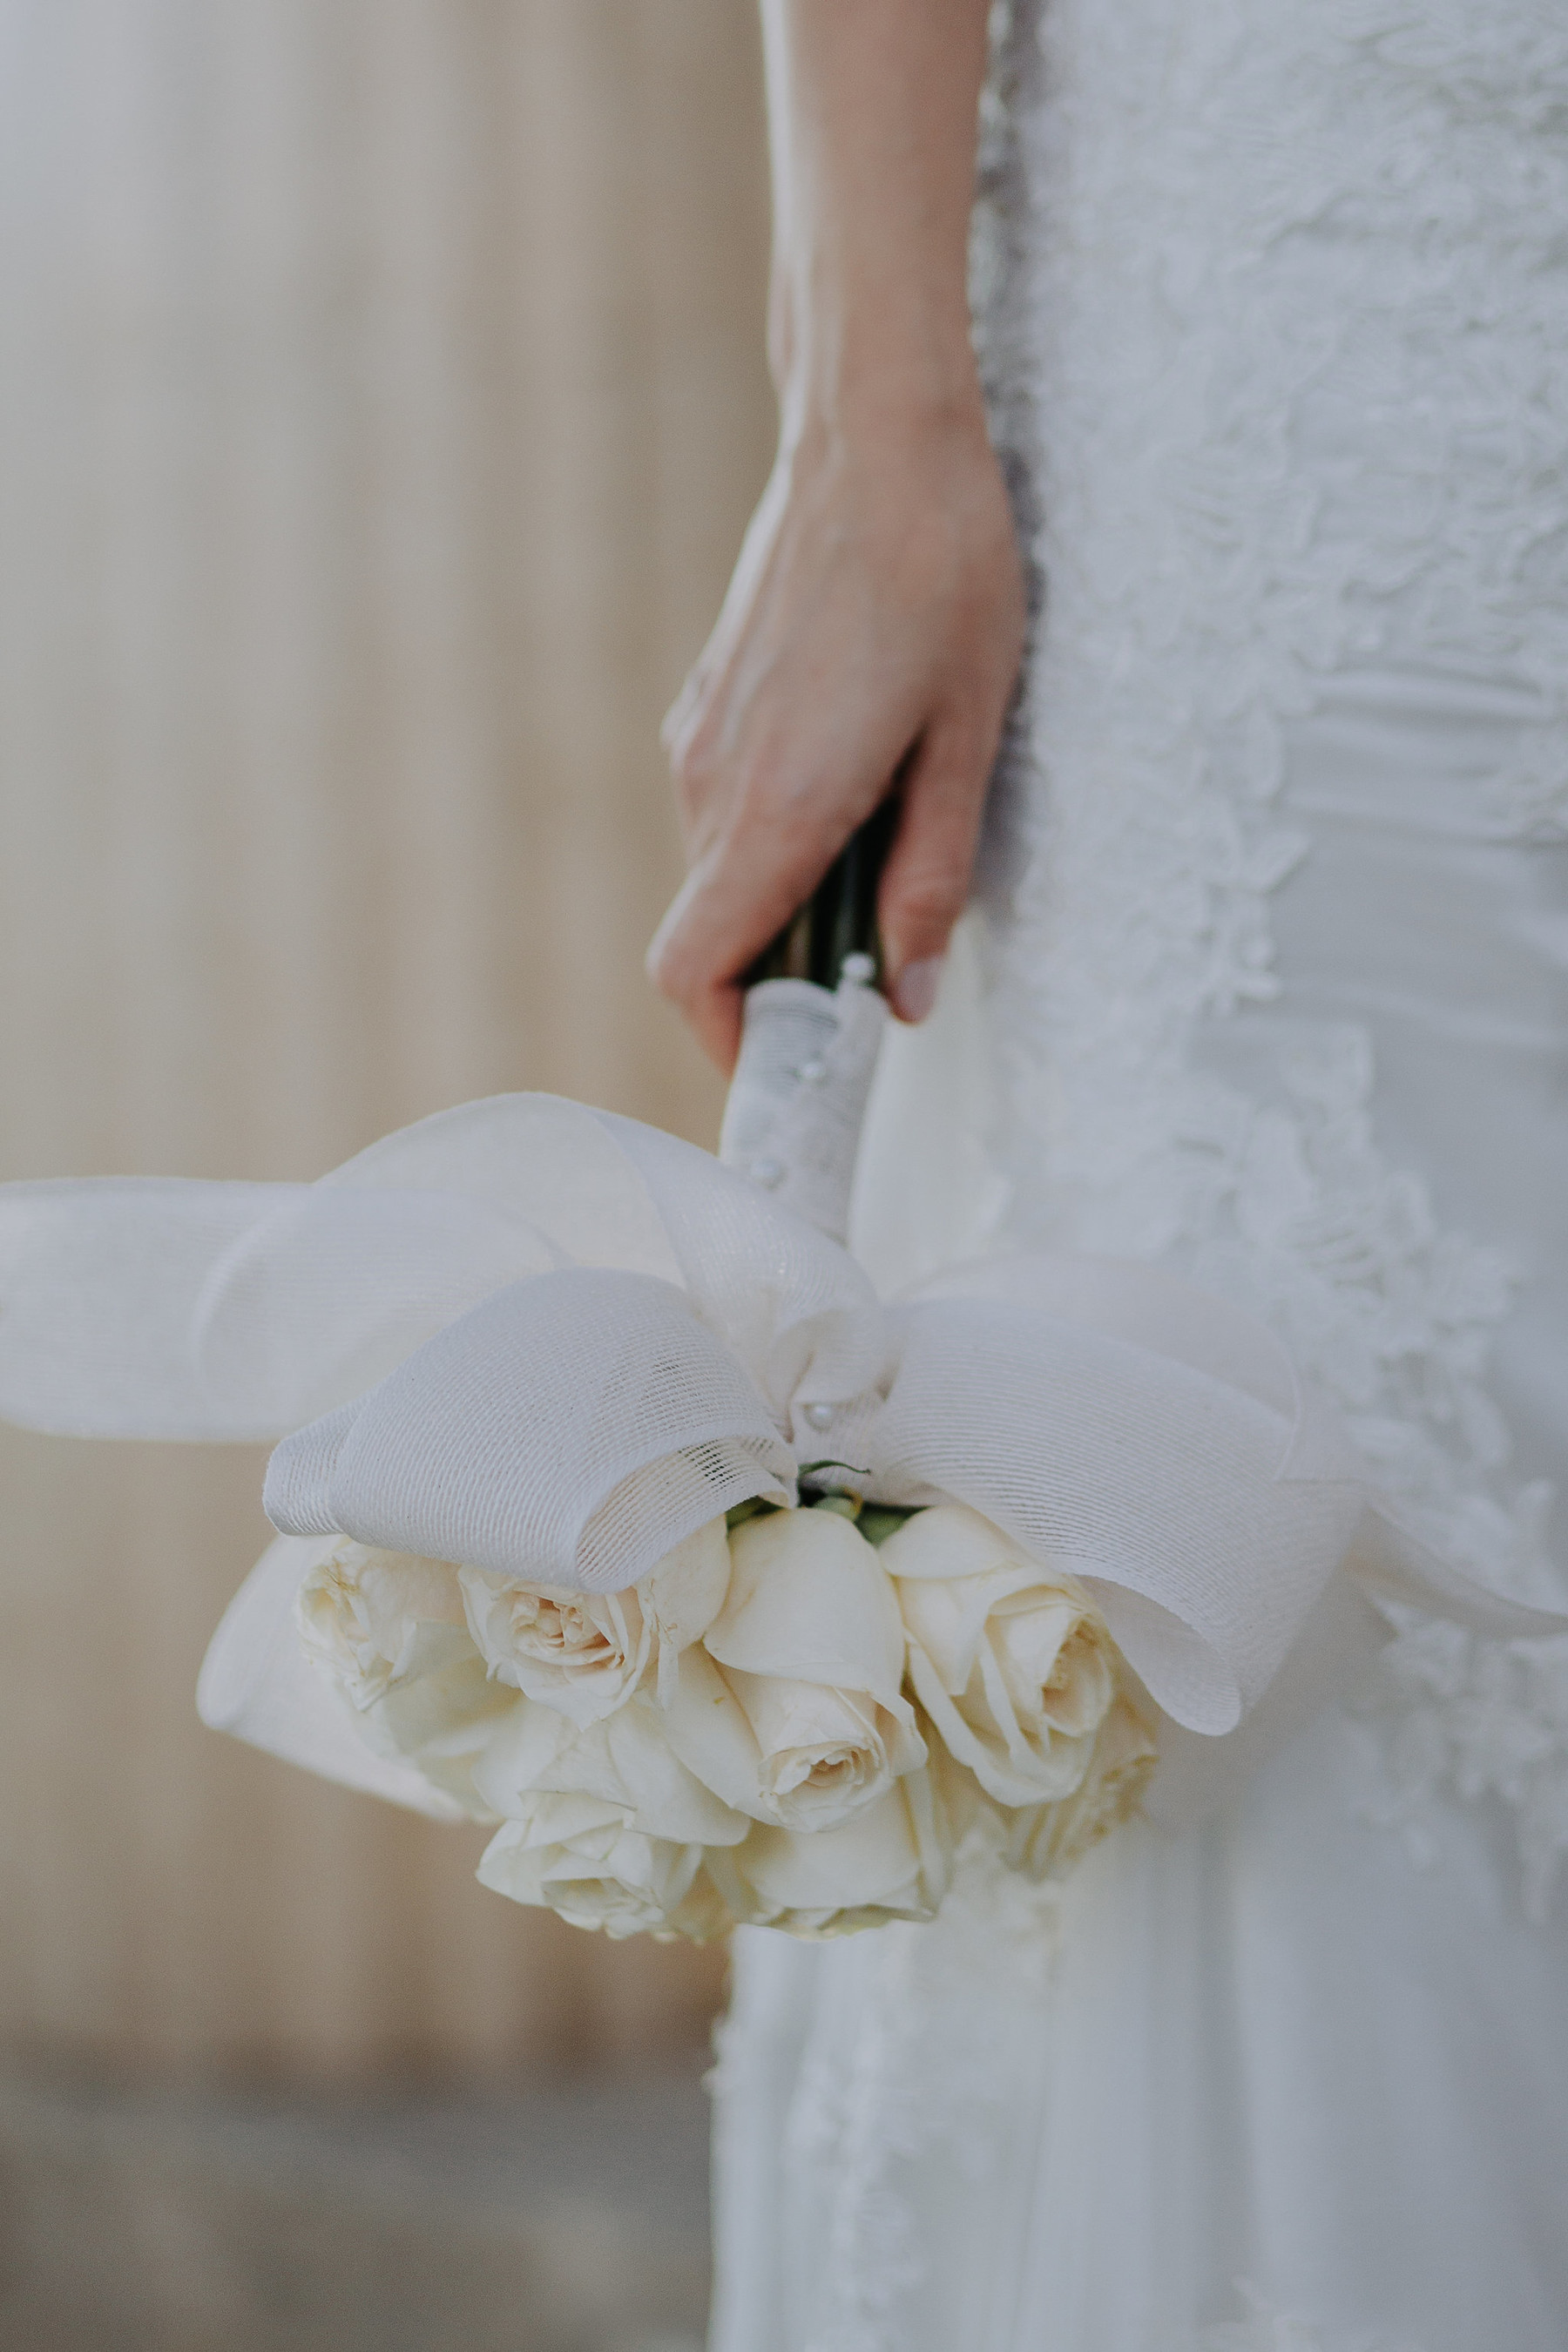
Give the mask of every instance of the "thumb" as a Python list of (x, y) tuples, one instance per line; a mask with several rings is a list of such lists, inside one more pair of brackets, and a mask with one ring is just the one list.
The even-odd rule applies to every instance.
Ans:
[(981, 745), (969, 733), (934, 729), (922, 740), (909, 767), (901, 798), (899, 825), (879, 892), (879, 917), (889, 997), (895, 1013), (906, 1022), (919, 1023), (931, 1012), (952, 929), (967, 904), (978, 832), (988, 781), (988, 763)]

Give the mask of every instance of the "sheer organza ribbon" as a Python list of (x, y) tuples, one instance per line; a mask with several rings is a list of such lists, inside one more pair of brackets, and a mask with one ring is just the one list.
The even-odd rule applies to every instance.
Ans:
[(392, 1136), (313, 1185), (93, 1181), (0, 1189), (0, 1413), (32, 1427), (105, 1437), (276, 1438), (265, 1502), (280, 1534), (218, 1629), (199, 1698), (206, 1720), (358, 1786), (440, 1810), (414, 1773), (365, 1749), (299, 1652), (290, 1609), (312, 1541), (330, 1533), (587, 1591), (630, 1584), (697, 1526), (753, 1495), (791, 1503), (802, 1466), (833, 1461), (872, 1499), (913, 1504), (956, 1498), (1082, 1579), (1169, 1724), (1219, 1746), (1275, 1684), (1290, 1685), (1351, 1585), (1510, 1637), (1563, 1631), (1564, 1621), (1488, 1592), (1439, 1559), (1373, 1490), (1335, 1412), (1304, 1388), (1269, 1332), (1228, 1304), (1147, 1265), (1079, 1257), (986, 1260), (886, 1303), (846, 1249), (710, 1155), (649, 1128), (552, 1097), (517, 1096), (468, 1105)]

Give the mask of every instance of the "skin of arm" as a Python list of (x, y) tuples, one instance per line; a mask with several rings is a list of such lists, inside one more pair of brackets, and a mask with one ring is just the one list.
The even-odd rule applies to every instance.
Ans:
[(907, 1020), (929, 1012), (941, 956), (966, 898), (984, 796), (1022, 653), (1025, 596), (1012, 520), (987, 430), (970, 331), (965, 274), (979, 99), (986, 52), (986, 0), (762, 0), (775, 217), (768, 342), (781, 414), (778, 454), (712, 634), (665, 722), (689, 870), (649, 950), (650, 976), (682, 1008), (721, 1067), (732, 1066), (741, 1027), (740, 974), (810, 892), (845, 841), (902, 772), (901, 814), (879, 905), (892, 1003)]

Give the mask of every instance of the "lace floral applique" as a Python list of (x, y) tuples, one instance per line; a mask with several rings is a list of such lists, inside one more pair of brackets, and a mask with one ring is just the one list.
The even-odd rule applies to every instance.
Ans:
[(1203, 2333), (1195, 2352), (1420, 2352), (1412, 2343), (1374, 2334), (1329, 2336), (1303, 2317), (1270, 2308), (1251, 2286), (1238, 2283), (1237, 2293), (1247, 2312), (1241, 2321), (1223, 2323)]
[[(1440, 1230), (1421, 1183), (1383, 1163), (1371, 1135), (1373, 1066), (1364, 1037), (1348, 1029), (1319, 1036), (1282, 1061), (1283, 1108), (1255, 1105), (1243, 1123), (1230, 1169), (1231, 1209), (1197, 1257), (1212, 1286), (1247, 1293), (1336, 1395), (1361, 1448), (1386, 1489), (1401, 1496), (1436, 1545), (1479, 1578), (1530, 1600), (1561, 1607), (1563, 1594), (1545, 1546), (1553, 1490), (1542, 1481), (1508, 1491), (1509, 1433), (1483, 1384), (1489, 1336), (1514, 1296), (1507, 1263)], [(1429, 1815), (1435, 1799), (1498, 1800), (1512, 1807), (1528, 1915), (1543, 1919), (1568, 1842), (1568, 1640), (1500, 1644), (1406, 1612), (1395, 1612), (1399, 1630), (1353, 1702), (1358, 1716), (1381, 1732), (1363, 1809), (1371, 1819), (1401, 1830), (1415, 1861), (1430, 1864), (1439, 1850)]]
[(1005, 2139), (997, 2124), (1017, 2095), (1016, 2053), (1026, 2037), (1001, 2030), (1007, 2009), (1021, 2004), (1036, 2013), (1046, 1995), (1051, 1965), (1057, 1895), (1002, 1869), (983, 1840), (975, 1839), (960, 1854), (954, 1884), (935, 1923), (922, 1927), (889, 1927), (865, 1940), (871, 1977), (858, 2006), (853, 2051), (814, 2051), (803, 2067), (790, 2116), (785, 2164), (813, 2180), (827, 2217), (818, 2326), (809, 2333), (803, 2352), (901, 2352), (911, 2334), (900, 2315), (927, 2276), (917, 2221), (900, 2186), (900, 2169), (941, 2142), (945, 2161), (972, 2185), (995, 2174)]
[(1482, 1642), (1448, 1625), (1411, 1624), (1385, 1651), (1356, 1707), (1379, 1731), (1373, 1786), (1363, 1808), (1370, 1820), (1401, 1831), (1414, 1860), (1429, 1865), (1439, 1851), (1430, 1817), (1433, 1799), (1447, 1793), (1468, 1801), (1499, 1799), (1514, 1810), (1527, 1916), (1543, 1923), (1568, 1845), (1568, 1643), (1501, 1644)]
[[(1442, 1546), (1485, 1579), (1562, 1605), (1542, 1557), (1543, 1490), (1510, 1484), (1508, 1433), (1484, 1384), (1487, 1348), (1511, 1299), (1510, 1269), (1438, 1225), (1422, 1183), (1382, 1160), (1372, 1137), (1372, 1044), (1353, 1025), (1286, 1022), (1274, 961), (1269, 899), (1310, 846), (1285, 793), (1291, 728), (1360, 668), (1493, 677), (1510, 716), (1498, 768), (1452, 787), (1451, 824), (1474, 843), (1568, 837), (1568, 22), (1556, 0), (1478, 10), (1469, 0), (1325, 0), (1322, 6), (1060, 0), (1042, 13), (1033, 63), (1016, 23), (1003, 50), (1016, 142), (992, 157), (976, 283), (996, 299), (981, 333), (998, 439), (1026, 487), (1019, 511), (1048, 617), (1030, 672), (1027, 714), (1008, 742), (985, 876), (994, 920), (986, 949), (1006, 1108), (994, 1152), (1013, 1197), (998, 1242), (1168, 1257), (1269, 1317), (1309, 1371), (1337, 1397), (1379, 1473)], [(1568, 1643), (1506, 1645), (1413, 1624), (1391, 1646), (1369, 1704), (1384, 1727), (1386, 1768), (1372, 1807), (1425, 1848), (1421, 1812), (1438, 1795), (1487, 1796), (1513, 1806), (1530, 1905), (1540, 1915), (1568, 1839)]]

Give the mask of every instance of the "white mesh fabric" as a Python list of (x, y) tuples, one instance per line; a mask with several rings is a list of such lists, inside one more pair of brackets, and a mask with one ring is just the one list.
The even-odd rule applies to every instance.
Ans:
[(267, 1468), (263, 1496), (264, 1507), (272, 1524), (291, 1537), (320, 1537), (353, 1532), (334, 1517), (333, 1478), (342, 1448), (360, 1418), (368, 1399), (362, 1396), (298, 1429), (276, 1448)]
[(549, 1269), (561, 1261), (545, 1236), (523, 1220), (458, 1192), (377, 1189), (321, 1183), (281, 1203), (227, 1250), (212, 1270), (192, 1313), (192, 1344), (203, 1388), (226, 1410), (270, 1433), (294, 1427), (363, 1392), (437, 1330), (510, 1281)]
[(601, 1114), (647, 1184), (694, 1305), (747, 1367), (782, 1424), (798, 1391), (825, 1401), (857, 1396), (880, 1381), (888, 1368), (888, 1339), (876, 1293), (868, 1278), (841, 1246), (710, 1156), (656, 1129)]
[(1126, 1340), (999, 1300), (932, 1299), (895, 1310), (904, 1346), (888, 1403), (868, 1435), (879, 1494), (945, 1493), (983, 1511), (1033, 1551), (1073, 1568), (1095, 1591), (1117, 1641), (1161, 1705), (1179, 1721), (1209, 1734), (1228, 1731), (1266, 1686), (1343, 1554), (1365, 1505), (1359, 1478), (1283, 1481), (1277, 1475), (1293, 1433), (1286, 1416), (1213, 1376)]
[(596, 1269), (567, 1269), (510, 1286), (449, 1326), (355, 1404), (286, 1441), (274, 1456), (265, 1497), (270, 1517), (289, 1533), (331, 1528), (374, 1544), (563, 1585), (606, 1591), (632, 1583), (694, 1528), (752, 1494), (793, 1495), (794, 1460), (744, 1371), (672, 1286), (650, 1277)]
[[(662, 1147), (663, 1191), (684, 1209), (689, 1260), (700, 1264), (704, 1226), (716, 1243), (715, 1278), (703, 1284), (705, 1307), (739, 1346), (751, 1335), (765, 1358), (782, 1326), (823, 1305), (869, 1295), (851, 1263), (694, 1148), (553, 1097), (513, 1096), (461, 1107), (387, 1138), (310, 1187), (110, 1179), (0, 1186), (0, 1414), (26, 1425), (80, 1435), (209, 1438), (276, 1436), (369, 1385), (437, 1328), (522, 1274), (560, 1263), (617, 1266), (681, 1283), (684, 1270), (628, 1143)], [(779, 1273), (803, 1258), (814, 1262), (808, 1281)]]
[[(1274, 1340), (1234, 1309), (1152, 1269), (1077, 1258), (957, 1270), (890, 1317), (847, 1252), (708, 1155), (647, 1128), (549, 1097), (516, 1097), (466, 1107), (389, 1139), (314, 1187), (108, 1181), (0, 1188), (0, 1412), (33, 1425), (84, 1434), (221, 1438), (269, 1434), (318, 1412), (273, 1458), (268, 1501), (279, 1524), (601, 1591), (632, 1581), (697, 1526), (749, 1495), (793, 1492), (792, 1433), (809, 1453), (873, 1466), (889, 1499), (963, 1499), (1092, 1582), (1122, 1648), (1173, 1717), (1221, 1731), (1262, 1691), (1346, 1549), (1367, 1500), (1341, 1425), (1304, 1398)], [(1549, 1633), (1560, 1622), (1482, 1594), (1373, 1505), (1346, 1563), (1373, 1588), (1495, 1632)]]
[(276, 1436), (360, 1391), (473, 1304), (531, 1271), (563, 1264), (617, 1267), (687, 1286), (703, 1318), (742, 1360), (784, 1424), (801, 1382), (822, 1399), (858, 1394), (880, 1377), (887, 1348), (868, 1280), (844, 1251), (702, 1151), (636, 1123), (548, 1097), (517, 1095), (463, 1107), (387, 1138), (311, 1187), (110, 1180), (0, 1187), (0, 1412), (19, 1423), (75, 1434), (197, 1438)]
[(616, 1591), (626, 1582), (625, 1565), (647, 1547), (650, 1526), (681, 1527), (688, 1534), (751, 1496), (763, 1495), (780, 1502), (794, 1498), (793, 1461), (774, 1433), (763, 1437), (728, 1434), (683, 1447), (627, 1474), (584, 1524), (576, 1552), (578, 1577), (586, 1591)]
[[(1086, 1253), (1043, 1254), (975, 1261), (946, 1269), (902, 1294), (910, 1301), (949, 1297), (995, 1298), (1121, 1338), (1215, 1377), (1289, 1417), (1299, 1411), (1300, 1387), (1286, 1349), (1255, 1317), (1160, 1266)], [(1342, 1431), (1346, 1475), (1354, 1475), (1359, 1460)]]
[[(321, 1180), (322, 1185), (456, 1192), (536, 1227), (565, 1263), (611, 1266), (679, 1280), (660, 1218), (618, 1132), (637, 1126), (566, 1099), (542, 1094), (518, 1094), (483, 1099), (434, 1116), (382, 1139)], [(678, 1147), (700, 1160), (709, 1158), (689, 1146)]]

